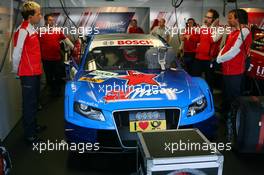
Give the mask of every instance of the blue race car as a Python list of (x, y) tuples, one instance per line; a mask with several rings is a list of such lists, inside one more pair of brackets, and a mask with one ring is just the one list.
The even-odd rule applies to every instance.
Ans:
[(67, 141), (72, 142), (80, 142), (99, 143), (102, 148), (109, 148), (125, 150), (136, 147), (137, 132), (142, 132), (177, 129), (183, 127), (187, 127), (199, 123), (208, 119), (214, 115), (214, 107), (212, 95), (206, 82), (201, 78), (189, 76), (179, 65), (174, 51), (159, 39), (151, 35), (139, 34), (108, 34), (93, 36), (86, 45), (85, 49), (81, 57), (81, 61), (78, 63), (73, 59), (69, 70), (71, 79), (66, 85), (65, 98), (65, 133)]

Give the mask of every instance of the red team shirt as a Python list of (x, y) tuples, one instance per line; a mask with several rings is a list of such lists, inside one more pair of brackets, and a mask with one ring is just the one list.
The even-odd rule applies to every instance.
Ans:
[[(199, 41), (195, 40), (189, 39), (190, 40), (185, 39), (187, 40), (184, 40), (184, 52), (191, 53), (195, 53), (196, 51), (197, 46), (198, 42)], [(191, 35), (190, 39), (191, 38), (193, 38), (195, 34), (193, 33), (195, 32), (194, 29), (190, 29), (193, 31), (191, 32), (190, 33), (188, 29), (184, 35)]]
[(144, 31), (139, 27), (130, 27), (128, 31), (128, 33), (133, 33), (144, 34)]
[[(42, 60), (51, 61), (58, 61), (61, 59), (60, 46), (60, 41), (66, 39), (66, 37), (61, 30), (60, 31), (58, 27), (57, 30), (58, 31), (52, 31), (48, 32), (48, 31), (41, 33), (39, 38), (40, 42), (41, 50), (41, 56)], [(50, 30), (52, 30), (51, 28)]]
[(190, 41), (199, 43), (196, 50), (196, 54), (195, 58), (199, 60), (211, 61), (212, 59), (217, 57), (218, 54), (221, 41), (221, 39), (217, 40), (219, 41), (214, 41), (212, 36), (213, 36), (212, 30), (210, 28), (203, 26), (200, 29), (200, 33), (192, 35), (191, 34)]

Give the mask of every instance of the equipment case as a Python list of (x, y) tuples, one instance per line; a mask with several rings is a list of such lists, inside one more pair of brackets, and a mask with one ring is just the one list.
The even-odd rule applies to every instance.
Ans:
[[(181, 129), (179, 130), (173, 130), (154, 132), (146, 132), (138, 133), (139, 140), (138, 144), (139, 160), (139, 174), (154, 175), (167, 175), (181, 173), (207, 175), (221, 175), (223, 171), (223, 167), (224, 157), (219, 151), (214, 149), (213, 151), (209, 149), (207, 150), (187, 150), (187, 144), (184, 150), (180, 150), (174, 151), (168, 149), (173, 147), (171, 146), (174, 144), (173, 148), (177, 148), (175, 143), (184, 143), (189, 144), (193, 143), (202, 145), (211, 144), (198, 129)], [(180, 148), (178, 144), (178, 149)]]

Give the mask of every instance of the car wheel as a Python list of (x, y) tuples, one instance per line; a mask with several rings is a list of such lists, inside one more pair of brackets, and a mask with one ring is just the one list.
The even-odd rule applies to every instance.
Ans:
[(233, 132), (231, 138), (232, 138), (231, 141), (233, 149), (233, 150), (237, 152), (244, 143), (244, 138), (245, 126), (246, 116), (247, 118), (246, 107), (244, 105), (240, 104), (240, 106), (234, 110), (232, 121), (232, 130)]
[(240, 153), (246, 153), (255, 152), (256, 150), (256, 145), (258, 144), (259, 134), (259, 123), (261, 115), (264, 111), (260, 104), (261, 103), (261, 99), (259, 97), (257, 98), (249, 96), (250, 97), (241, 97), (233, 109), (232, 121), (233, 129), (233, 136), (232, 140), (233, 150)]

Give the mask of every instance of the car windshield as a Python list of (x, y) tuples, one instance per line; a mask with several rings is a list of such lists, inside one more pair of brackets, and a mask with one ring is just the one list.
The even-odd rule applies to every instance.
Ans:
[(95, 48), (90, 52), (89, 57), (86, 62), (86, 70), (129, 70), (134, 69), (132, 70), (153, 69), (161, 69), (160, 60), (165, 60), (165, 67), (168, 68), (173, 67), (177, 67), (175, 62), (176, 60), (176, 56), (172, 49), (166, 50), (161, 53), (160, 49), (154, 47), (148, 46), (113, 46), (111, 47), (99, 47)]

